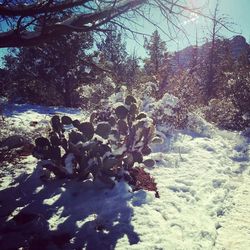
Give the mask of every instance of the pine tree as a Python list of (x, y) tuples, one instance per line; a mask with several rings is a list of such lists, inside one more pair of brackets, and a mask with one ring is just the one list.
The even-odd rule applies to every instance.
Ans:
[(97, 47), (101, 53), (102, 55), (103, 66), (107, 69), (110, 70), (111, 74), (114, 79), (115, 82), (120, 84), (126, 82), (127, 75), (125, 73), (124, 69), (126, 64), (126, 60), (128, 55), (126, 51), (126, 44), (122, 39), (122, 34), (118, 32), (117, 28), (112, 25), (108, 27), (109, 30), (107, 31), (106, 38), (102, 39), (100, 43), (97, 43)]
[(164, 63), (167, 63), (163, 60), (167, 58), (166, 44), (165, 42), (161, 40), (159, 33), (156, 29), (150, 38), (150, 40), (146, 39), (145, 40), (144, 46), (146, 50), (149, 57), (144, 62), (144, 66), (145, 70), (148, 75), (156, 75), (160, 73), (160, 70)]
[(126, 74), (126, 83), (128, 87), (128, 88), (131, 92), (133, 88), (137, 88), (137, 84), (139, 84), (140, 72), (139, 59), (136, 55), (135, 50), (132, 55), (128, 56), (126, 60), (126, 64), (124, 70)]

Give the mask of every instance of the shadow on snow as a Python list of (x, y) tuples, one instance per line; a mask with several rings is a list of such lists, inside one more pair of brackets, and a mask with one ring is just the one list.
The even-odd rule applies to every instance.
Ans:
[(13, 104), (9, 103), (4, 106), (4, 114), (9, 117), (15, 115), (16, 115), (30, 111), (35, 112), (39, 114), (44, 115), (59, 113), (72, 114), (78, 114), (82, 113), (81, 109), (71, 108), (60, 107), (56, 107), (50, 106), (51, 107), (43, 106), (28, 104)]
[(16, 249), (22, 247), (29, 249), (81, 249), (84, 247), (87, 249), (114, 249), (119, 239), (121, 239), (126, 234), (130, 244), (135, 244), (139, 242), (139, 237), (130, 223), (133, 215), (133, 210), (128, 202), (133, 199), (133, 194), (127, 191), (126, 183), (120, 182), (111, 190), (98, 187), (89, 182), (82, 183), (74, 181), (57, 180), (52, 182), (42, 183), (35, 172), (30, 175), (24, 174), (16, 179), (10, 188), (0, 191), (0, 241), (1, 249)]

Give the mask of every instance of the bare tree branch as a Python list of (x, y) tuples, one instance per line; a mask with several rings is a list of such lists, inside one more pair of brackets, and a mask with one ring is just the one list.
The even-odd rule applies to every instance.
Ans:
[(48, 0), (50, 1), (45, 1), (41, 3), (37, 3), (33, 4), (26, 6), (28, 5), (8, 6), (4, 6), (4, 4), (0, 4), (0, 15), (5, 16), (13, 17), (16, 16), (33, 16), (39, 14), (57, 12), (63, 11), (63, 10), (75, 7), (80, 6), (88, 2), (90, 2), (90, 0), (65, 0), (60, 3), (56, 2), (52, 0), (53, 1)]
[[(187, 18), (186, 13), (189, 12), (205, 17), (213, 21), (213, 17), (204, 14), (197, 9), (193, 9), (185, 5), (185, 1), (181, 2), (178, 0), (89, 0), (39, 0), (41, 1), (29, 0), (30, 4), (26, 5), (27, 1), (17, 1), (5, 0), (0, 5), (0, 48), (9, 47), (34, 46), (50, 40), (57, 39), (62, 35), (74, 32), (79, 32), (100, 31), (104, 30), (102, 26), (108, 23), (113, 22), (117, 23), (122, 28), (133, 33), (135, 29), (131, 27), (131, 23), (137, 24), (131, 19), (141, 18), (152, 24), (168, 36), (170, 40), (173, 40), (177, 33), (181, 32), (186, 35), (179, 17)], [(165, 18), (167, 29), (163, 29), (154, 19), (153, 16), (150, 16), (151, 10), (158, 8), (159, 14)], [(230, 29), (222, 23), (221, 25), (228, 30)], [(127, 15), (130, 13), (134, 14), (131, 18)], [(125, 21), (121, 23), (122, 17)]]
[(146, 0), (136, 0), (132, 1), (125, 0), (121, 1), (118, 1), (118, 3), (109, 7), (105, 8), (100, 11), (86, 14), (84, 13), (72, 16), (64, 21), (37, 27), (37, 29), (32, 31), (19, 29), (12, 30), (5, 32), (0, 33), (0, 47), (9, 47), (30, 46), (38, 44), (61, 35), (69, 33), (73, 31), (86, 32), (98, 29), (102, 25), (106, 23), (120, 15), (130, 10), (144, 2)]

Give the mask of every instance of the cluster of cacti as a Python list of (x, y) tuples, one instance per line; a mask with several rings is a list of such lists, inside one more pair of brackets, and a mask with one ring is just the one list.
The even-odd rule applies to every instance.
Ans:
[(40, 137), (35, 140), (35, 146), (33, 154), (38, 159), (50, 160), (51, 164), (44, 165), (49, 172), (53, 172), (57, 177), (76, 178), (83, 180), (89, 178), (98, 179), (113, 187), (115, 178), (120, 178), (124, 173), (129, 176), (129, 169), (133, 167), (135, 162), (144, 163), (148, 166), (152, 166), (155, 162), (152, 160), (143, 161), (143, 156), (152, 153), (149, 145), (154, 135), (154, 126), (151, 119), (149, 119), (145, 113), (139, 113), (136, 100), (133, 96), (128, 96), (125, 100), (125, 104), (121, 104), (112, 110), (98, 114), (96, 113), (92, 114), (89, 122), (81, 122), (78, 120), (73, 120), (67, 116), (60, 117), (56, 115), (51, 118), (51, 131), (48, 138)]

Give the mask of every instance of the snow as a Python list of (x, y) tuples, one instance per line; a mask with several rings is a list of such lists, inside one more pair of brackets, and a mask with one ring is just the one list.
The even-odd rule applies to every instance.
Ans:
[[(235, 205), (232, 200), (235, 195), (236, 190), (243, 184), (241, 182), (244, 175), (249, 181), (249, 157), (243, 154), (244, 162), (233, 156), (241, 153), (236, 152), (237, 142), (245, 148), (244, 139), (234, 134), (229, 136), (217, 135), (212, 138), (190, 136), (189, 134), (177, 133), (171, 147), (170, 152), (155, 152), (152, 157), (158, 162), (158, 166), (152, 171), (158, 185), (160, 196), (159, 200), (155, 199), (146, 206), (147, 210), (146, 215), (144, 209), (135, 207), (134, 209), (135, 217), (139, 220), (148, 221), (148, 226), (143, 228), (143, 235), (140, 241), (149, 243), (146, 238), (150, 239), (150, 245), (141, 245), (141, 249), (155, 249), (155, 246), (160, 249), (213, 249), (218, 243), (225, 247), (227, 243), (226, 236), (222, 242), (217, 243), (217, 237), (225, 230), (222, 223), (225, 219), (227, 221), (235, 207)], [(237, 236), (245, 245), (250, 242), (250, 235), (245, 238), (240, 237), (240, 231)], [(249, 206), (249, 200), (243, 200), (244, 206)], [(249, 187), (250, 182), (243, 182)], [(158, 237), (158, 235), (166, 235), (166, 237)], [(151, 236), (154, 231), (155, 239)], [(149, 218), (154, 221), (150, 222)], [(246, 213), (243, 217), (247, 217)]]
[(5, 136), (14, 134), (25, 135), (30, 134), (39, 135), (41, 131), (48, 130), (50, 121), (50, 118), (54, 115), (69, 115), (74, 119), (78, 119), (82, 121), (86, 119), (86, 112), (84, 112), (80, 109), (67, 108), (61, 107), (48, 107), (36, 105), (28, 104), (13, 104), (5, 103), (4, 108), (3, 106), (3, 111), (6, 117), (5, 126), (2, 130), (0, 135), (0, 139)]
[(73, 162), (75, 158), (73, 153), (69, 153), (66, 157), (65, 160), (65, 164), (66, 170), (69, 174), (73, 174), (74, 164)]
[(188, 121), (187, 128), (191, 131), (197, 133), (197, 135), (203, 136), (205, 137), (209, 137), (213, 136), (216, 132), (216, 129), (218, 133), (218, 131), (214, 126), (206, 121), (203, 117), (196, 113), (189, 113), (188, 116)]
[[(162, 135), (164, 143), (152, 145), (153, 153), (145, 158), (156, 160), (156, 165), (148, 171), (155, 178), (160, 196), (156, 199), (153, 192), (141, 190), (133, 193), (130, 187), (123, 181), (118, 182), (113, 189), (103, 188), (102, 183), (93, 183), (92, 179), (82, 182), (62, 180), (43, 182), (38, 178), (36, 167), (37, 161), (31, 156), (24, 158), (17, 165), (10, 164), (1, 169), (0, 196), (0, 239), (1, 249), (26, 247), (27, 239), (34, 242), (37, 237), (48, 243), (48, 249), (116, 249), (120, 250), (131, 249), (147, 250), (156, 249), (212, 249), (216, 250), (229, 249), (250, 249), (250, 166), (249, 161), (250, 139), (241, 133), (220, 130), (208, 123), (201, 117), (193, 115), (189, 121), (189, 130), (183, 131), (165, 132), (163, 127), (158, 134)], [(42, 124), (54, 113), (62, 113), (79, 118), (84, 118), (84, 114), (79, 110), (55, 108), (47, 108), (29, 105), (16, 105), (6, 108), (6, 112), (13, 125), (31, 129), (30, 122), (35, 120)], [(37, 217), (33, 221), (22, 224), (15, 222), (13, 216), (27, 212), (35, 213)], [(69, 234), (70, 240), (61, 245), (54, 239), (64, 233)]]
[(164, 128), (169, 131), (173, 128), (170, 122), (168, 125), (166, 121), (170, 121), (172, 119), (168, 119), (175, 116), (176, 114), (174, 110), (174, 109), (178, 107), (179, 99), (171, 94), (165, 93), (161, 99), (157, 100), (153, 97), (145, 93), (142, 99), (142, 110), (150, 117), (156, 119), (158, 123), (157, 125), (164, 125)]

